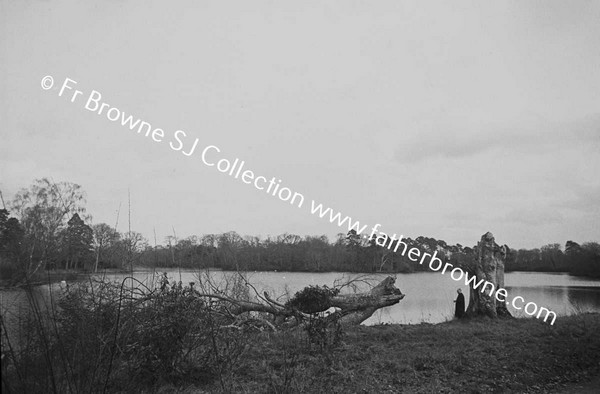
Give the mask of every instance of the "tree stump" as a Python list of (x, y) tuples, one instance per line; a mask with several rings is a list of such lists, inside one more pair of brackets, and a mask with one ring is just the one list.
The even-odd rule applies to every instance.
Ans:
[(505, 303), (497, 300), (494, 293), (500, 288), (504, 288), (504, 273), (505, 261), (508, 250), (508, 245), (499, 246), (496, 242), (492, 233), (488, 232), (482, 236), (475, 250), (475, 262), (472, 274), (476, 276), (476, 283), (481, 280), (486, 281), (494, 285), (494, 291), (487, 287), (485, 291), (481, 292), (482, 285), (476, 289), (470, 288), (470, 295), (469, 304), (467, 308), (466, 315), (470, 317), (485, 315), (494, 318), (501, 316), (511, 317)]

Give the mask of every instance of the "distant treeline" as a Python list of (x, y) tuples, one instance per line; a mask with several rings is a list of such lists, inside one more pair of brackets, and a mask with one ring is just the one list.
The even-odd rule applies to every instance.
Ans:
[[(0, 210), (0, 275), (2, 279), (18, 280), (46, 270), (61, 269), (80, 269), (92, 271), (108, 268), (130, 269), (136, 266), (163, 268), (214, 268), (226, 270), (301, 271), (408, 272), (427, 271), (428, 267), (401, 254), (404, 245), (394, 252), (396, 241), (361, 237), (353, 231), (346, 234), (339, 234), (335, 240), (330, 240), (325, 236), (304, 236), (286, 234), (265, 238), (242, 236), (234, 232), (189, 237), (182, 239), (172, 236), (167, 237), (162, 244), (151, 245), (141, 234), (131, 231), (122, 233), (105, 223), (89, 225), (84, 206), (84, 196), (78, 185), (63, 182), (58, 184), (42, 178), (29, 188), (19, 192), (10, 204), (11, 212), (5, 209)], [(537, 249), (508, 250), (505, 271), (532, 271), (567, 272), (578, 275), (600, 276), (600, 245), (595, 242), (580, 244), (568, 240), (563, 250), (559, 244), (550, 244)], [(454, 265), (468, 266), (475, 256), (474, 248), (447, 244), (442, 240), (420, 236), (414, 239), (403, 239), (409, 248), (416, 247), (444, 259), (450, 259)]]
[[(429, 271), (428, 267), (401, 254), (403, 246), (394, 253), (395, 243), (389, 248), (377, 245), (375, 238), (363, 242), (353, 233), (341, 234), (332, 242), (325, 236), (302, 236), (287, 234), (262, 239), (255, 237), (242, 237), (234, 231), (222, 234), (209, 235), (198, 237), (193, 236), (180, 241), (170, 237), (167, 244), (154, 247), (148, 247), (139, 253), (137, 263), (151, 267), (180, 267), (184, 268), (211, 267), (227, 270), (235, 269), (265, 271), (273, 270), (288, 271), (312, 271), (399, 272), (405, 273), (423, 271)], [(531, 249), (509, 250), (506, 261), (505, 271), (528, 271), (567, 272), (578, 275), (593, 276), (600, 276), (600, 245), (596, 243), (585, 243), (581, 245), (568, 240), (564, 251), (556, 244), (546, 245), (539, 249)], [(437, 256), (443, 260), (448, 258), (456, 265), (468, 266), (475, 256), (474, 248), (464, 247), (460, 245), (447, 245), (444, 241), (421, 236), (414, 239), (408, 238), (403, 240), (409, 248), (415, 247), (432, 254), (437, 251)]]

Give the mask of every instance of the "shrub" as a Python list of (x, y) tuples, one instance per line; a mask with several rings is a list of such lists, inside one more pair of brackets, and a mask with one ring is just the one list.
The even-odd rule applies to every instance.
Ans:
[(8, 387), (30, 393), (47, 392), (90, 392), (137, 391), (166, 383), (175, 383), (182, 379), (205, 382), (218, 381), (223, 388), (226, 384), (226, 377), (235, 366), (250, 339), (249, 334), (240, 330), (228, 328), (232, 318), (222, 311), (222, 304), (197, 296), (193, 287), (177, 284), (151, 289), (138, 282), (133, 287), (102, 281), (74, 284), (59, 297), (58, 307), (47, 309), (47, 315), (33, 301), (30, 306), (32, 318), (24, 321), (27, 338), (25, 345), (10, 351), (11, 365), (3, 376), (3, 383)]
[(334, 288), (330, 288), (327, 286), (308, 286), (294, 295), (286, 304), (286, 306), (293, 308), (305, 313), (314, 313), (326, 310), (331, 306), (331, 298), (339, 294), (339, 289)]
[(305, 330), (308, 336), (309, 347), (316, 347), (317, 350), (321, 352), (328, 352), (339, 345), (340, 345), (344, 336), (344, 332), (340, 323), (338, 315), (334, 314), (325, 318), (309, 319), (308, 323), (305, 327)]
[[(339, 321), (339, 315), (336, 313), (326, 317), (320, 316), (311, 316), (306, 323), (304, 328), (307, 335), (309, 348), (315, 347), (322, 352), (327, 351), (336, 346), (340, 343), (343, 337), (343, 332), (342, 327)], [(331, 306), (331, 299), (339, 294), (339, 289), (326, 286), (308, 286), (294, 295), (286, 304), (287, 307), (294, 308), (304, 313), (312, 314), (326, 310)]]

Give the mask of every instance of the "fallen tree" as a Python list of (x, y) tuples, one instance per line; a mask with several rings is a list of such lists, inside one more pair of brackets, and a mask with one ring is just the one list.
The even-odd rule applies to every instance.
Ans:
[(248, 318), (255, 323), (261, 319), (256, 316), (247, 314), (253, 312), (271, 315), (265, 324), (273, 328), (278, 327), (288, 328), (297, 326), (308, 320), (321, 319), (337, 320), (341, 325), (357, 325), (368, 319), (378, 309), (399, 303), (406, 296), (395, 285), (395, 278), (389, 276), (368, 291), (349, 294), (339, 294), (339, 288), (330, 288), (326, 286), (310, 286), (299, 292), (285, 304), (274, 300), (266, 291), (261, 295), (253, 286), (246, 282), (254, 291), (257, 299), (261, 302), (238, 299), (225, 295), (194, 291), (197, 297), (216, 299), (224, 302), (224, 312), (233, 317), (238, 317), (232, 326), (242, 326)]
[[(259, 331), (281, 331), (273, 337), (283, 341), (296, 341), (294, 349), (303, 344), (312, 350), (327, 351), (339, 345), (343, 337), (342, 326), (359, 324), (371, 316), (377, 309), (398, 303), (405, 296), (395, 285), (395, 278), (389, 277), (367, 289), (361, 285), (370, 282), (363, 277), (332, 286), (308, 286), (287, 300), (257, 290), (242, 273), (212, 272), (207, 270), (198, 273), (197, 281), (184, 285), (167, 278), (166, 273), (146, 284), (133, 277), (126, 277), (119, 283), (103, 278), (90, 277), (88, 281), (79, 281), (49, 287), (51, 307), (41, 307), (33, 293), (29, 296), (31, 319), (27, 318), (15, 333), (8, 331), (3, 314), (1, 319), (3, 348), (2, 379), (24, 392), (69, 392), (74, 387), (86, 392), (139, 391), (140, 383), (152, 388), (155, 383), (191, 375), (226, 382), (238, 365), (241, 356), (258, 340), (266, 338)], [(329, 308), (336, 308), (332, 314), (320, 313)], [(34, 359), (36, 368), (25, 368)]]

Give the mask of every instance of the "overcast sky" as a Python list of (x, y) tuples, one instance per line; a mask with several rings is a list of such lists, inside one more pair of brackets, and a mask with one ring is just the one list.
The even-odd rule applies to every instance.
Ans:
[[(119, 231), (126, 230), (127, 193), (131, 191), (132, 227), (153, 241), (153, 228), (161, 242), (175, 230), (178, 237), (234, 230), (243, 235), (274, 235), (286, 232), (302, 235), (334, 234), (348, 231), (310, 214), (310, 207), (296, 208), (203, 164), (198, 152), (188, 157), (84, 108), (85, 101), (92, 90), (100, 91), (104, 102), (170, 133), (180, 129), (188, 134), (188, 143), (199, 137), (198, 147), (219, 146), (222, 157), (242, 160), (257, 174), (282, 179), (282, 185), (315, 200), (368, 224), (382, 223), (382, 231), (415, 237), (423, 235), (471, 246), (488, 230), (511, 247), (536, 247), (553, 242), (600, 241), (600, 1), (376, 1), (94, 1), (0, 1), (0, 188), (6, 200), (39, 177), (79, 183), (87, 193), (87, 208), (95, 223), (115, 224), (117, 210), (122, 203)], [(57, 95), (64, 78), (72, 78), (83, 93), (75, 102)], [(55, 78), (55, 88), (43, 91), (39, 81), (48, 74)]]

